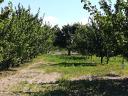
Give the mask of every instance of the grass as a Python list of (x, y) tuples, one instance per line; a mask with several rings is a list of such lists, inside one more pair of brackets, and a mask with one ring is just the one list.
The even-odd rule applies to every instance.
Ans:
[[(18, 94), (20, 96), (127, 96), (128, 92), (128, 83), (128, 79), (123, 79), (125, 80), (95, 80), (91, 81), (87, 80), (79, 80), (75, 81), (63, 80), (57, 81), (56, 83), (46, 84), (28, 84), (24, 82), (23, 82), (19, 85), (21, 86), (16, 87), (13, 88), (17, 88), (15, 92), (15, 94)], [(19, 87), (20, 87), (22, 86), (23, 89), (19, 89)], [(30, 91), (25, 91), (28, 90)]]
[[(59, 55), (44, 55), (40, 57), (43, 59), (46, 63), (47, 61), (47, 63), (40, 66), (39, 67), (40, 70), (45, 70), (45, 72), (49, 73), (53, 72), (57, 72), (62, 74), (62, 78), (67, 79), (75, 78), (85, 75), (89, 75), (104, 76), (111, 73), (122, 76), (127, 76), (128, 72), (128, 62), (125, 62), (125, 69), (123, 69), (121, 68), (121, 64), (122, 58), (120, 56), (111, 58), (109, 64), (100, 64), (100, 58), (99, 58), (95, 56), (92, 57), (92, 61), (90, 57), (80, 56), (79, 55), (75, 56)], [(104, 60), (105, 62), (105, 59)]]
[(122, 76), (127, 76), (128, 72), (128, 63), (126, 60), (125, 63), (125, 69), (121, 69), (121, 63), (122, 59), (120, 56), (111, 58), (109, 64), (100, 64), (100, 58), (98, 58), (95, 56), (93, 56), (92, 61), (90, 57), (81, 56), (77, 55), (77, 56), (55, 55), (43, 55), (33, 60), (33, 62), (43, 61), (43, 63), (45, 63), (40, 66), (35, 67), (36, 69), (44, 71), (44, 69), (46, 73), (57, 72), (61, 73), (62, 74), (62, 78), (61, 78), (57, 81), (54, 83), (44, 83), (40, 84), (34, 83), (31, 84), (26, 81), (21, 82), (18, 84), (14, 86), (12, 86), (11, 91), (20, 96), (127, 96), (128, 92), (128, 79), (118, 80), (106, 80), (108, 79), (101, 80), (103, 79), (95, 80), (91, 80), (93, 81), (87, 80), (68, 80), (72, 78), (77, 78), (81, 76), (91, 75), (102, 76), (106, 76), (106, 75), (111, 73), (116, 74)]

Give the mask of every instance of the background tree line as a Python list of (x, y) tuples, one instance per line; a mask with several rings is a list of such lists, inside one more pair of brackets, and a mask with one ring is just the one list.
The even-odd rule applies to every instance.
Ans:
[[(84, 3), (84, 7), (82, 7), (90, 13), (89, 23), (85, 25), (78, 24), (70, 25), (63, 26), (61, 31), (56, 34), (55, 45), (65, 48), (69, 51), (74, 51), (74, 50), (84, 55), (90, 55), (88, 56), (96, 55), (97, 57), (101, 57), (101, 63), (103, 63), (103, 58), (106, 57), (106, 63), (108, 63), (110, 58), (110, 57), (120, 55), (123, 57), (122, 62), (123, 64), (124, 62), (124, 58), (126, 58), (127, 60), (128, 54), (128, 1), (120, 0), (116, 0), (116, 3), (113, 5), (111, 1), (112, 0), (99, 0), (100, 9), (98, 9), (96, 5), (92, 5), (90, 1), (91, 0), (82, 0), (80, 1)], [(70, 56), (70, 52), (68, 52), (69, 54)]]

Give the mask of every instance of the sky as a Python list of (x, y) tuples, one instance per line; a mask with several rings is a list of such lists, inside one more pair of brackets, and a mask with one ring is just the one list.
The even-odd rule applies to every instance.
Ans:
[[(76, 23), (78, 22), (84, 24), (86, 24), (88, 22), (89, 14), (86, 10), (83, 9), (83, 3), (82, 5), (81, 0), (5, 0), (4, 1), (0, 6), (2, 7), (8, 5), (8, 2), (11, 1), (12, 1), (13, 5), (13, 6), (17, 6), (19, 3), (23, 5), (26, 9), (29, 5), (31, 8), (31, 12), (35, 15), (40, 7), (40, 17), (43, 17), (44, 14), (44, 21), (48, 23), (48, 22), (53, 26), (57, 24), (60, 26), (58, 27), (62, 27), (63, 25)], [(96, 0), (91, 0), (95, 5)]]
[[(41, 16), (42, 18), (45, 13), (44, 20), (45, 22), (49, 22), (52, 25), (56, 25), (57, 23), (60, 27), (67, 24), (72, 24), (76, 22), (81, 22), (79, 23), (86, 24), (88, 22), (88, 18), (89, 16), (88, 12), (83, 9), (83, 3), (82, 5), (81, 0), (10, 0), (11, 1), (13, 2), (13, 6), (17, 6), (20, 2), (26, 9), (29, 5), (31, 8), (31, 12), (35, 15), (40, 7), (40, 18)], [(4, 1), (0, 6), (1, 7), (7, 6), (9, 1), (9, 0), (4, 0)]]

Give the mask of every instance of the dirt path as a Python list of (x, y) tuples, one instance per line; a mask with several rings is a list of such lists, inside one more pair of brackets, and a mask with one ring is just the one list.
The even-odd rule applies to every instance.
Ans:
[(31, 65), (30, 65), (26, 68), (23, 69), (19, 71), (14, 75), (0, 79), (0, 96), (16, 96), (12, 94), (14, 93), (9, 92), (8, 88), (19, 83), (23, 81), (27, 81), (29, 83), (39, 83), (37, 84), (43, 83), (47, 83), (54, 82), (58, 79), (60, 78), (60, 74), (58, 73), (53, 73), (47, 74), (44, 72), (38, 70), (35, 68), (42, 64), (44, 63), (42, 62), (37, 62), (39, 63), (35, 63)]

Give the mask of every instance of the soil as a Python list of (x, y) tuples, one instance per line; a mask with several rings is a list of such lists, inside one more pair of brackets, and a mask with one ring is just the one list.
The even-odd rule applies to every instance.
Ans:
[(40, 66), (40, 65), (44, 63), (42, 62), (37, 62), (39, 63), (35, 63), (30, 65), (25, 68), (22, 69), (18, 71), (14, 74), (10, 74), (10, 76), (5, 76), (7, 77), (0, 78), (0, 96), (15, 96), (13, 93), (9, 92), (9, 88), (12, 86), (17, 84), (23, 81), (26, 81), (31, 84), (32, 83), (39, 83), (37, 84), (44, 83), (49, 83), (53, 82), (53, 83), (57, 81), (60, 77), (60, 74), (59, 73), (55, 73), (54, 71), (54, 73), (50, 73), (48, 74), (44, 72), (40, 71), (36, 69), (33, 68)]

